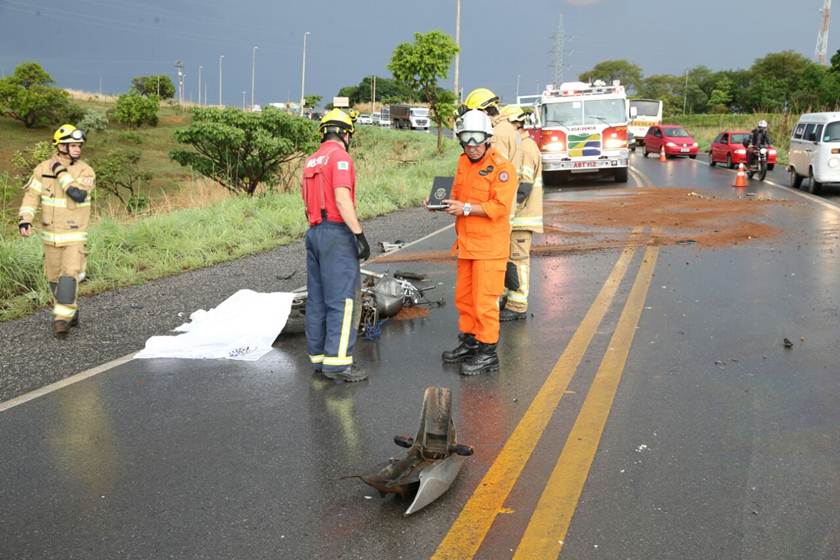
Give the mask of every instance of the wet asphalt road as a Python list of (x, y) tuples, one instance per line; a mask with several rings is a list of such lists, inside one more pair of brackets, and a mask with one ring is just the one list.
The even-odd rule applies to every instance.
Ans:
[[(840, 371), (836, 354), (840, 331), (840, 210), (775, 186), (753, 184), (746, 191), (797, 202), (769, 209), (766, 219), (786, 232), (775, 240), (714, 250), (677, 246), (608, 250), (533, 259), (531, 319), (503, 326), (500, 373), (467, 379), (439, 363), (439, 351), (454, 345), (456, 313), (451, 303), (422, 319), (386, 322), (379, 342), (361, 342), (355, 357), (371, 371), (369, 382), (336, 386), (312, 375), (300, 336), (281, 337), (273, 352), (258, 362), (151, 360), (131, 362), (0, 413), (0, 558), (407, 558), (475, 556), (481, 558), (537, 558), (533, 551), (562, 541), (562, 558), (650, 559), (767, 558), (833, 559), (839, 557)], [(452, 388), (460, 440), (477, 449), (448, 494), (410, 519), (401, 517), (407, 502), (379, 498), (372, 489), (341, 476), (363, 473), (400, 451), (390, 437), (415, 431), (423, 389), (433, 384)], [(663, 164), (635, 156), (631, 186), (548, 190), (548, 198), (586, 199), (649, 185), (690, 187), (718, 197), (733, 197), (733, 173), (683, 159)], [(393, 268), (424, 271), (451, 301), (454, 264), (411, 262)], [(449, 229), (405, 250), (447, 249), (453, 236)], [(505, 481), (512, 487), (491, 510), (473, 506)], [(532, 437), (538, 445), (512, 463), (510, 449)], [(494, 480), (495, 468), (521, 466), (513, 480)], [(534, 414), (553, 390), (557, 399), (544, 415)], [(516, 430), (536, 418), (548, 423), (537, 430)], [(604, 313), (600, 321), (589, 320), (598, 308)]]

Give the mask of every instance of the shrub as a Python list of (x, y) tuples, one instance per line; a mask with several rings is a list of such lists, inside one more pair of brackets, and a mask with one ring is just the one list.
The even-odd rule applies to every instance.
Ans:
[(158, 120), (159, 98), (155, 95), (147, 97), (139, 95), (135, 93), (130, 93), (119, 96), (115, 107), (113, 111), (114, 118), (120, 123), (131, 128), (137, 128), (144, 125), (157, 126)]
[(102, 112), (94, 110), (89, 110), (84, 113), (84, 115), (79, 121), (77, 126), (86, 133), (95, 132), (101, 132), (107, 129), (108, 123), (107, 116)]
[(78, 115), (80, 110), (76, 104), (70, 102), (68, 93), (52, 86), (54, 79), (37, 63), (24, 63), (16, 67), (12, 75), (0, 79), (0, 113), (22, 122), (28, 128), (61, 122), (75, 121), (71, 117)]
[(49, 141), (41, 141), (27, 148), (15, 152), (10, 159), (11, 166), (15, 172), (17, 178), (24, 180), (28, 179), (35, 167), (41, 162), (51, 157), (54, 153), (55, 149)]

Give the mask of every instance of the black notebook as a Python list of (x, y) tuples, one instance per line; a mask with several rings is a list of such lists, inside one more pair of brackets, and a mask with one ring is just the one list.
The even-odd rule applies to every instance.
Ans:
[(450, 198), (453, 181), (454, 177), (435, 177), (433, 183), (429, 197), (428, 208), (435, 209), (444, 209), (449, 206), (442, 201)]

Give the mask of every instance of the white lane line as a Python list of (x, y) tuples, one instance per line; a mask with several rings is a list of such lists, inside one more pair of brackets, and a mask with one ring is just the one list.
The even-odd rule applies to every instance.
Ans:
[[(810, 193), (807, 193), (779, 184), (772, 180), (765, 179), (763, 183), (768, 184), (789, 193), (797, 195), (810, 201), (821, 205), (834, 211), (840, 212), (840, 205), (835, 204)], [(709, 166), (709, 163), (695, 159), (694, 162)], [(728, 171), (731, 173), (737, 173), (737, 170), (733, 170), (721, 168), (722, 171)]]
[[(0, 412), (2, 412), (75, 383), (124, 364), (132, 360), (138, 350), (121, 357), (76, 374), (51, 384), (29, 392), (4, 402), (0, 403)], [(406, 244), (402, 247), (388, 253), (391, 254), (404, 249), (421, 242), (454, 227), (454, 222), (437, 230), (421, 238)]]
[(101, 373), (128, 362), (133, 359), (135, 352), (133, 352), (124, 356), (66, 378), (56, 382), (24, 394), (4, 402), (0, 404), (0, 412), (2, 412), (67, 386)]

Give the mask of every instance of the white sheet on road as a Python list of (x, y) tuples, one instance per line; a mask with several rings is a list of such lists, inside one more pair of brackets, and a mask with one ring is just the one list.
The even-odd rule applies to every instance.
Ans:
[(199, 310), (191, 314), (190, 321), (174, 329), (185, 334), (174, 336), (154, 336), (148, 339), (144, 349), (134, 356), (138, 358), (229, 359), (255, 361), (270, 351), (273, 342), (283, 329), (290, 313), (294, 294), (288, 292), (268, 293), (258, 293), (248, 289), (238, 291), (218, 306), (208, 311)]

